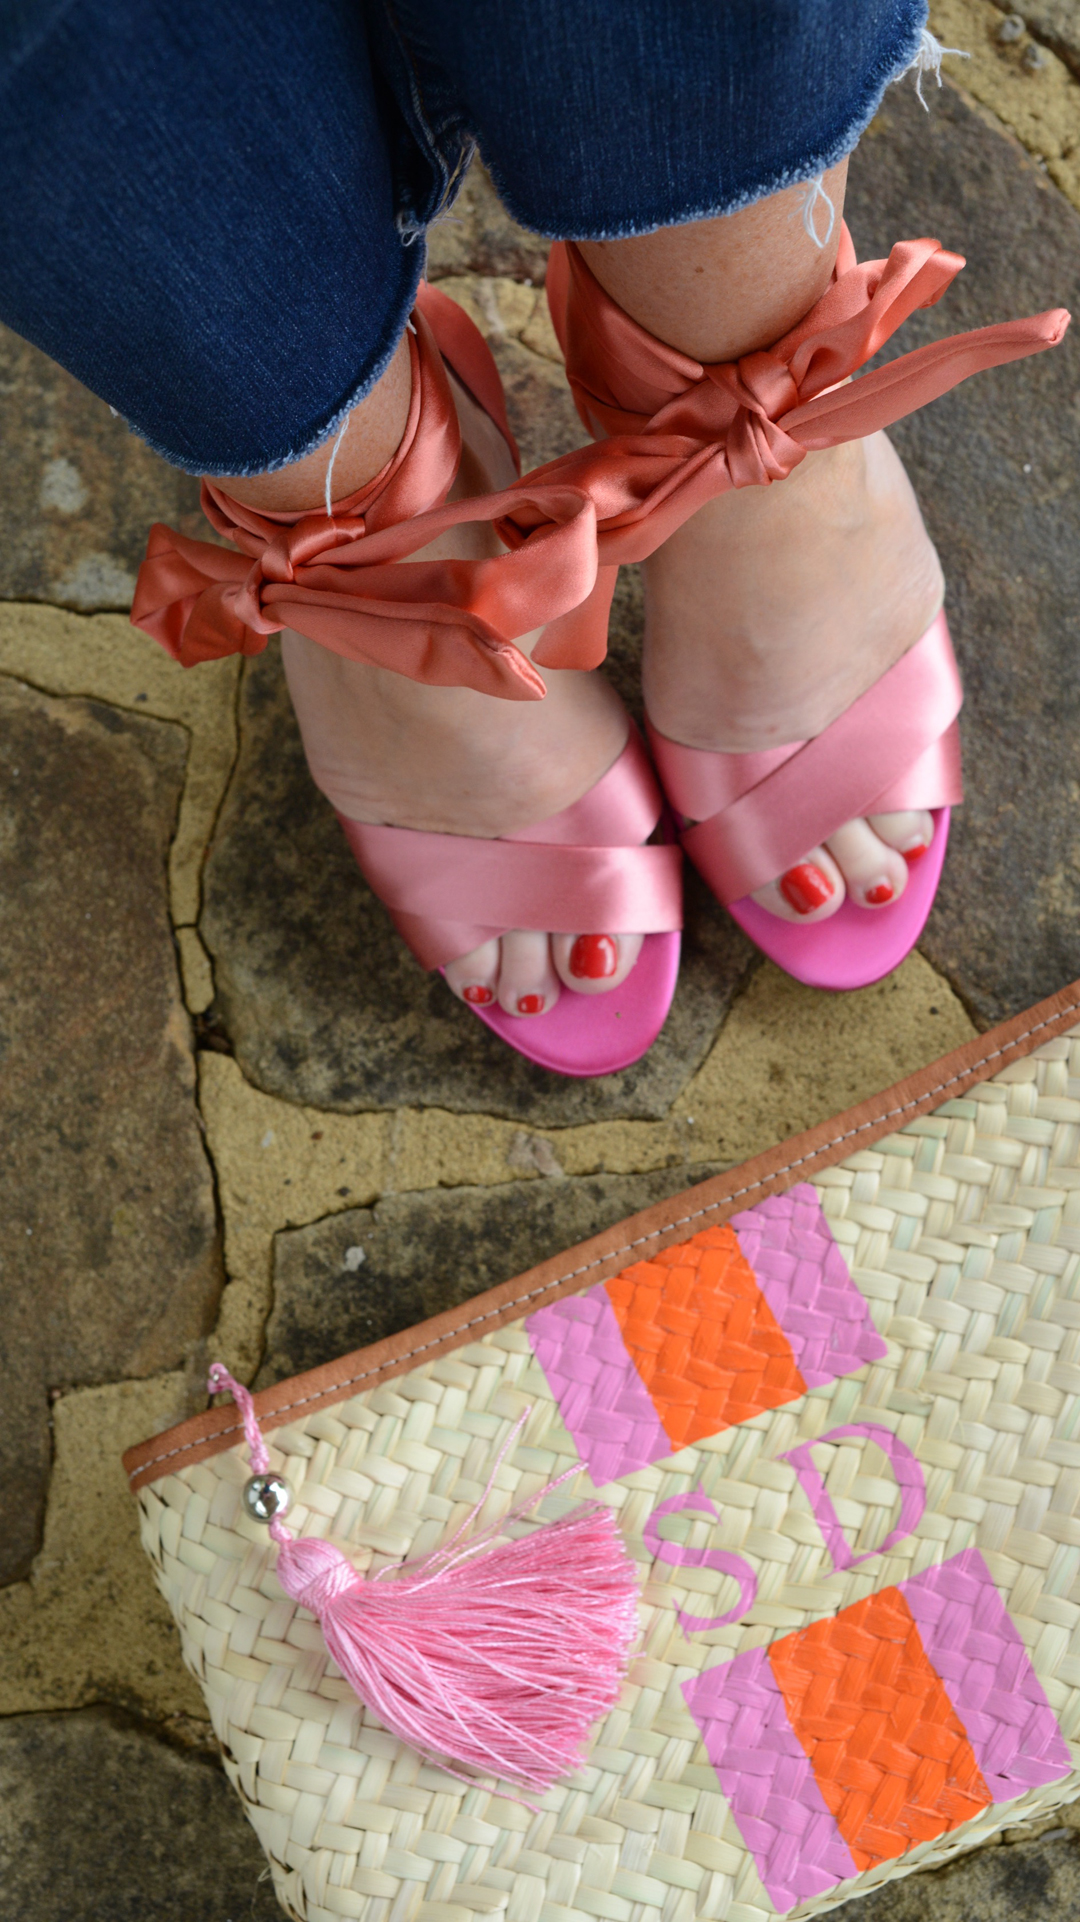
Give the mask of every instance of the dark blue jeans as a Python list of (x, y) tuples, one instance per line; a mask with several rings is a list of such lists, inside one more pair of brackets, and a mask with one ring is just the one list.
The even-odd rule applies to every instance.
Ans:
[(726, 212), (819, 173), (852, 149), (890, 83), (912, 62), (926, 15), (923, 0), (226, 0), (0, 0), (0, 319), (70, 369), (175, 466), (212, 474), (253, 473), (295, 460), (325, 439), (383, 372), (400, 338), (423, 267), (423, 229), (449, 201), (477, 141), (507, 206), (521, 223), (553, 237), (616, 238)]

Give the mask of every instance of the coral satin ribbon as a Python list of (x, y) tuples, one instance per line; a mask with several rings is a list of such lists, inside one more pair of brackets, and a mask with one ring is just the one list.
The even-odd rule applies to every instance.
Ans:
[[(582, 419), (611, 436), (537, 469), (503, 493), (443, 506), (456, 469), (460, 443), (453, 403), (435, 341), (453, 364), (454, 347), (437, 290), (421, 289), (410, 347), (414, 390), (402, 446), (379, 476), (327, 516), (256, 514), (207, 481), (202, 496), (209, 519), (240, 553), (184, 538), (155, 524), (138, 584), (131, 618), (185, 665), (235, 652), (258, 653), (270, 633), (288, 625), (336, 652), (439, 685), (462, 685), (510, 699), (542, 698), (544, 681), (513, 639), (545, 624), (532, 658), (543, 667), (596, 666), (605, 653), (607, 611), (618, 563), (645, 558), (705, 501), (731, 488), (784, 479), (809, 451), (861, 437), (894, 422), (974, 373), (1058, 344), (1070, 317), (1061, 309), (935, 342), (846, 385), (914, 309), (936, 303), (964, 262), (928, 238), (897, 244), (887, 260), (858, 266), (845, 227), (835, 280), (809, 314), (772, 349), (707, 367), (654, 339), (605, 294), (572, 244), (555, 244), (548, 272), (548, 298)], [(492, 523), (511, 551), (482, 561), (409, 559), (451, 527), (473, 522)]]
[[(834, 282), (801, 322), (770, 349), (707, 367), (652, 337), (604, 292), (573, 244), (555, 243), (547, 274), (548, 299), (579, 413), (589, 430), (610, 436), (532, 473), (533, 482), (551, 478), (555, 467), (595, 501), (601, 566), (644, 559), (706, 501), (736, 486), (764, 485), (786, 477), (808, 452), (864, 437), (916, 410), (974, 373), (1058, 345), (1070, 320), (1063, 308), (977, 330), (930, 344), (846, 385), (915, 309), (935, 305), (965, 262), (930, 238), (897, 243), (886, 260), (856, 265), (852, 239), (844, 226)], [(513, 516), (522, 532), (534, 523), (528, 512)]]
[[(497, 385), (497, 372), (478, 333), (471, 366), (460, 337), (466, 319), (438, 290), (421, 288), (410, 344), (412, 395), (406, 430), (395, 456), (367, 486), (334, 507), (333, 515), (256, 512), (204, 479), (201, 499), (207, 518), (232, 548), (190, 539), (155, 523), (138, 581), (131, 619), (185, 666), (233, 653), (258, 654), (270, 634), (288, 626), (340, 654), (435, 685), (462, 686), (511, 699), (542, 699), (545, 682), (513, 639), (548, 623), (537, 657), (545, 664), (595, 665), (603, 657), (613, 572), (597, 582), (595, 514), (589, 497), (555, 475), (537, 487), (528, 477), (512, 490), (444, 506), (460, 455), (460, 434), (440, 349), (462, 361), (478, 387), (486, 371)], [(454, 526), (493, 520), (523, 506), (534, 526), (511, 552), (477, 560), (409, 558)], [(480, 393), (499, 426), (506, 426), (488, 391)]]

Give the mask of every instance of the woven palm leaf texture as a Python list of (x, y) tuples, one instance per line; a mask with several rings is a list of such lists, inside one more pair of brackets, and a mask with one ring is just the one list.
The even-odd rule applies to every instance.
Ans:
[(935, 1864), (1080, 1791), (1080, 984), (869, 1104), (405, 1335), (257, 1396), (272, 1465), (294, 1489), (294, 1530), (332, 1539), (365, 1574), (429, 1553), (452, 1535), (482, 1495), (501, 1448), (524, 1413), (524, 1427), (497, 1473), (480, 1521), (493, 1522), (579, 1462), (578, 1472), (509, 1529), (520, 1534), (596, 1495), (614, 1510), (640, 1579), (640, 1639), (619, 1704), (593, 1732), (585, 1766), (530, 1806), (504, 1784), (457, 1780), (389, 1734), (357, 1701), (327, 1656), (317, 1621), (277, 1586), (274, 1548), (241, 1499), (249, 1471), (235, 1409), (219, 1407), (127, 1456), (146, 1548), (208, 1705), (227, 1771), (266, 1850), (284, 1912), (305, 1922), (585, 1922), (746, 1922), (815, 1914), (902, 1873)]

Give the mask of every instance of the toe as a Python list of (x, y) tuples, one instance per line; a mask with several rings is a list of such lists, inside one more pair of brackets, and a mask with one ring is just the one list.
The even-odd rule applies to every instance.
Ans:
[(549, 935), (537, 931), (513, 930), (502, 936), (497, 995), (500, 1006), (508, 1013), (525, 1017), (535, 1017), (552, 1009), (559, 998), (559, 981), (552, 964)]
[(557, 934), (551, 937), (551, 949), (555, 968), (562, 983), (574, 992), (588, 995), (603, 994), (619, 986), (626, 978), (639, 956), (643, 939), (641, 935), (584, 934), (580, 935)]
[(472, 1006), (491, 1006), (496, 999), (500, 959), (499, 942), (492, 939), (465, 956), (446, 965), (444, 972), (446, 981), (457, 997)]
[(915, 864), (930, 847), (934, 833), (934, 817), (927, 811), (905, 811), (869, 816), (869, 825), (883, 843), (901, 854), (909, 867)]
[(887, 908), (903, 894), (907, 878), (907, 866), (902, 855), (883, 841), (864, 819), (849, 821), (830, 838), (827, 844), (843, 875), (848, 896), (858, 906), (873, 910)]
[(770, 884), (754, 893), (753, 900), (781, 919), (800, 925), (812, 924), (828, 919), (842, 904), (845, 893), (843, 875), (826, 848), (817, 847)]

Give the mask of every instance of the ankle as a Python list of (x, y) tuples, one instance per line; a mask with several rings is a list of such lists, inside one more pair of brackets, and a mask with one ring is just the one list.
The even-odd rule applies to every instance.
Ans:
[(765, 348), (788, 332), (824, 293), (832, 274), (838, 249), (847, 170), (846, 158), (824, 175), (822, 185), (834, 208), (833, 230), (827, 245), (819, 245), (807, 230), (801, 217), (806, 185), (789, 188), (730, 215), (610, 242), (579, 242), (577, 247), (601, 286), (621, 308), (660, 341), (709, 365)]

